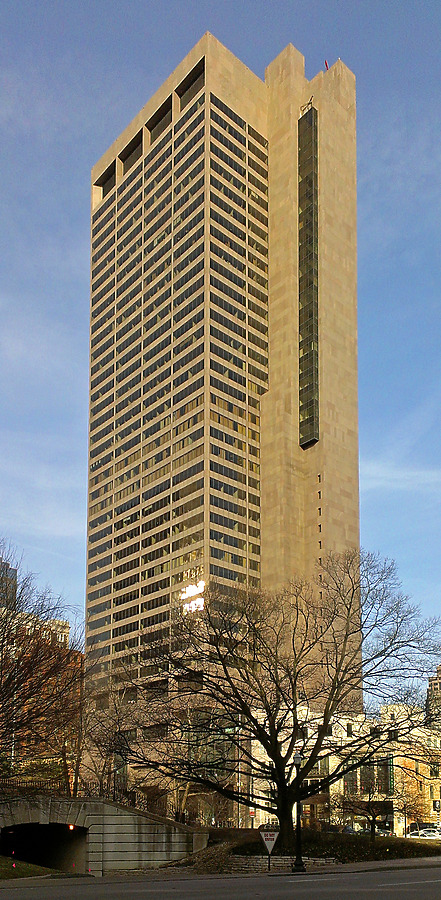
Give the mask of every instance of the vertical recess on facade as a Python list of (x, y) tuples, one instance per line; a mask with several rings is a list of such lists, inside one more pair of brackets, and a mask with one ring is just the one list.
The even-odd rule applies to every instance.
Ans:
[(319, 441), (319, 378), (318, 355), (318, 209), (317, 110), (311, 106), (298, 121), (298, 166), (299, 188), (298, 202), (299, 214), (299, 444), (304, 449)]

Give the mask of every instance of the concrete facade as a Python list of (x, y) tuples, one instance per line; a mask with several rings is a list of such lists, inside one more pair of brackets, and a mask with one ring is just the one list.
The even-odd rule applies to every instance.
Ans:
[[(67, 871), (83, 872), (99, 876), (115, 871), (152, 867), (183, 858), (207, 845), (209, 832), (191, 827), (103, 800), (65, 800), (39, 796), (31, 799), (18, 799), (0, 802), (0, 829), (11, 829), (17, 826), (30, 825), (48, 826), (52, 825), (73, 826), (72, 832), (66, 833), (64, 845), (59, 848), (56, 859), (51, 863)], [(73, 837), (74, 841), (67, 839)]]
[[(340, 60), (327, 72), (320, 72), (310, 83), (305, 77), (303, 55), (289, 45), (266, 70), (269, 99), (268, 113), (270, 214), (269, 229), (269, 354), (270, 366), (269, 389), (262, 399), (262, 576), (265, 586), (282, 586), (296, 574), (311, 575), (317, 560), (331, 551), (339, 552), (359, 546), (358, 435), (356, 260), (356, 177), (355, 78)], [(318, 112), (318, 324), (319, 392), (319, 440), (304, 450), (299, 443), (299, 180), (297, 160), (298, 125), (302, 112), (311, 104)]]
[[(150, 641), (168, 640), (173, 604), (200, 603), (205, 583), (278, 589), (297, 575), (310, 575), (322, 554), (359, 546), (358, 489), (356, 269), (355, 79), (341, 61), (308, 82), (302, 56), (291, 44), (269, 65), (263, 82), (207, 32), (92, 170), (91, 376), (86, 652), (99, 659), (103, 677), (128, 654), (147, 672)], [(307, 114), (314, 119), (314, 176), (311, 190), (299, 167), (310, 164), (298, 126)], [(310, 209), (301, 209), (298, 192), (306, 187)], [(315, 432), (309, 442), (301, 439), (306, 420)], [(304, 253), (310, 228), (312, 253)]]

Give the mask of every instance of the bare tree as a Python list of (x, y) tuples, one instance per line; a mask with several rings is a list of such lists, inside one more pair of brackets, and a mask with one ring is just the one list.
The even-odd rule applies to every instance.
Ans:
[(34, 575), (25, 571), (5, 541), (0, 541), (0, 754), (5, 770), (11, 771), (17, 764), (34, 758), (56, 745), (60, 756), (80, 707), (82, 676), (82, 655), (80, 651), (80, 638), (72, 633), (69, 641), (69, 626), (66, 620), (66, 610), (60, 598), (55, 596), (49, 588), (38, 588)]
[[(332, 795), (332, 814), (334, 818), (341, 817), (352, 820), (356, 817), (363, 817), (369, 825), (371, 843), (374, 842), (378, 822), (387, 818), (392, 812), (402, 814), (405, 820), (404, 833), (406, 834), (408, 821), (414, 821), (419, 829), (419, 823), (426, 822), (430, 819), (430, 802), (423, 790), (423, 781), (429, 779), (423, 774), (416, 774), (410, 767), (411, 762), (415, 762), (415, 758), (404, 760), (393, 760), (391, 756), (388, 760), (379, 760), (393, 765), (393, 790), (386, 786), (383, 779), (375, 777), (375, 763), (361, 768), (360, 786), (357, 792), (351, 791), (341, 794)], [(411, 752), (418, 755), (418, 751), (424, 756), (423, 746), (418, 739)]]
[(404, 819), (404, 834), (407, 835), (409, 823), (416, 823), (418, 832), (421, 824), (430, 821), (431, 803), (427, 796), (427, 792), (423, 790), (424, 781), (428, 781), (427, 776), (415, 773), (408, 763), (403, 762), (400, 766), (396, 768), (394, 791), (394, 810), (402, 815)]
[(387, 801), (383, 795), (376, 789), (375, 784), (371, 784), (363, 797), (356, 794), (341, 794), (333, 795), (332, 800), (332, 807), (334, 816), (340, 816), (344, 819), (353, 821), (354, 817), (360, 817), (365, 819), (368, 823), (371, 843), (375, 843), (375, 837), (378, 821), (384, 819), (387, 813), (387, 804), (391, 805), (391, 801)]
[[(371, 554), (352, 552), (328, 557), (321, 566), (315, 583), (293, 582), (286, 591), (276, 596), (253, 592), (207, 592), (203, 609), (186, 615), (177, 608), (169, 636), (156, 641), (153, 633), (143, 635), (145, 665), (149, 663), (151, 676), (136, 685), (138, 702), (131, 708), (132, 737), (126, 747), (131, 764), (160, 777), (196, 784), (247, 807), (255, 807), (279, 818), (282, 846), (291, 847), (293, 840), (292, 810), (294, 803), (326, 791), (346, 774), (384, 753), (392, 738), (398, 744), (422, 721), (421, 679), (433, 670), (440, 657), (439, 621), (423, 621), (417, 608), (401, 593), (394, 565)], [(295, 764), (298, 751), (303, 762)]]
[(127, 744), (133, 730), (127, 726), (126, 697), (132, 689), (124, 690), (113, 688), (104, 693), (94, 691), (92, 679), (86, 688), (83, 716), (83, 735), (81, 765), (81, 774), (82, 790), (93, 795), (108, 796), (116, 796), (123, 792), (127, 781), (125, 772), (127, 755)]

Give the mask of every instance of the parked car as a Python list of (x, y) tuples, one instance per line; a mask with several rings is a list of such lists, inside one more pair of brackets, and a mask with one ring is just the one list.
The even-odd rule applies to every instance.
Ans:
[(408, 826), (407, 831), (408, 836), (412, 836), (414, 834), (422, 831), (426, 831), (441, 830), (441, 823), (435, 822), (421, 822), (417, 825), (416, 823), (412, 823)]
[(425, 829), (418, 832), (413, 832), (408, 836), (413, 839), (431, 839), (441, 841), (441, 832), (435, 829)]

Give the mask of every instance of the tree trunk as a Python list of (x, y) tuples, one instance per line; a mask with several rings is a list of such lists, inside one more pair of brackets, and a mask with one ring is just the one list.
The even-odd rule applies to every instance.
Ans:
[(80, 747), (77, 747), (77, 752), (74, 769), (72, 796), (75, 798), (78, 796), (79, 782), (82, 754)]
[(177, 789), (177, 801), (176, 808), (181, 818), (180, 817), (179, 821), (184, 821), (181, 816), (185, 814), (186, 803), (187, 803), (190, 787), (190, 782), (187, 782), (183, 792), (182, 799), (181, 797), (179, 787)]
[(280, 829), (278, 843), (278, 849), (291, 853), (293, 852), (295, 844), (294, 828), (292, 815), (293, 803), (286, 798), (279, 798), (277, 814)]
[(61, 753), (63, 774), (67, 795), (69, 797), (71, 797), (70, 775), (67, 757), (66, 744), (62, 744)]
[(370, 843), (374, 844), (375, 842), (375, 838), (376, 824), (375, 819), (372, 819), (370, 823)]

